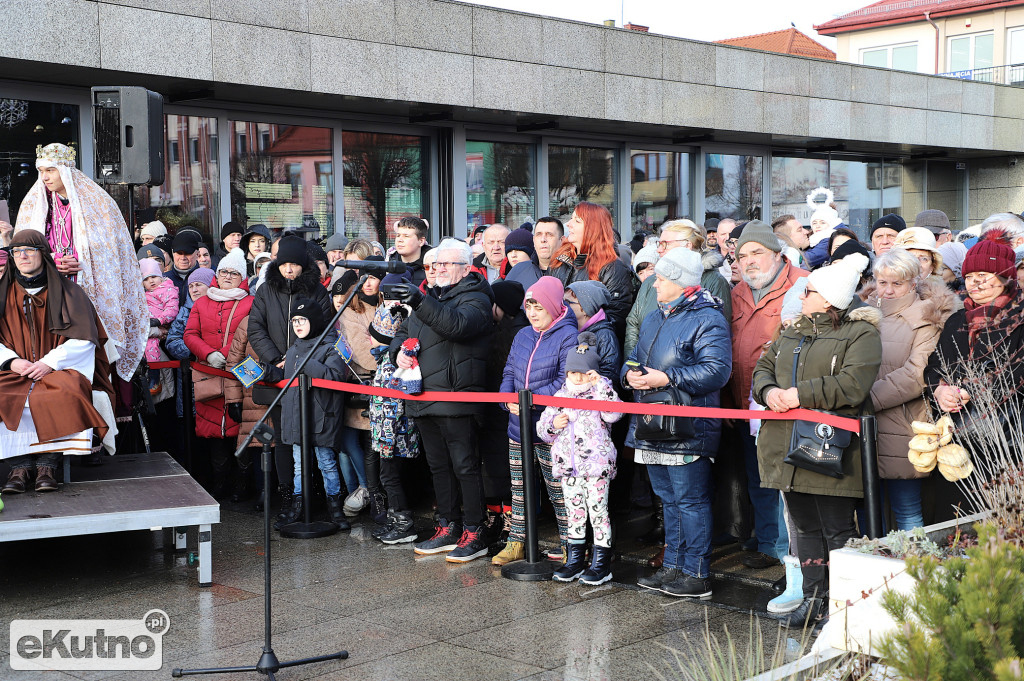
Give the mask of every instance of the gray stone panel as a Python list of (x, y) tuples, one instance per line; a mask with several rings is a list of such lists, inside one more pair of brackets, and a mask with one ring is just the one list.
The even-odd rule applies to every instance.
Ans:
[(964, 114), (961, 117), (961, 147), (972, 149), (988, 149), (992, 148), (994, 129), (992, 116)]
[[(192, 17), (210, 18), (211, 12), (211, 0), (160, 0), (158, 5), (160, 11)], [(157, 5), (151, 0), (100, 0), (102, 4), (119, 5), (147, 9), (153, 9)]]
[(605, 56), (604, 30), (600, 27), (576, 22), (562, 21), (545, 19), (542, 23), (542, 36), (520, 47), (520, 60), (537, 61), (550, 65), (599, 71), (604, 68)]
[(808, 132), (809, 121), (808, 98), (791, 95), (772, 93), (764, 93), (764, 130), (768, 133), (778, 135), (791, 135), (806, 136)]
[[(102, 68), (115, 71), (138, 72), (204, 80), (213, 78), (213, 56), (210, 23), (208, 19), (107, 4), (100, 4), (100, 38), (102, 42)], [(155, 36), (160, 36), (160, 40), (139, 40), (138, 26), (143, 26)]]
[(397, 99), (397, 83), (396, 48), (392, 45), (325, 36), (311, 35), (310, 40), (310, 68), (313, 91), (383, 99)]
[(896, 143), (906, 145), (922, 145), (927, 143), (927, 113), (924, 109), (891, 107), (887, 111), (888, 124), (890, 133), (890, 140)]
[(715, 84), (720, 87), (741, 89), (758, 90), (764, 90), (764, 66), (765, 56), (764, 52), (732, 47), (716, 46), (716, 77)]
[(10, 58), (36, 61), (46, 59), (54, 63), (96, 67), (100, 66), (99, 18), (98, 4), (85, 0), (12, 0), (5, 0), (3, 7), (3, 19), (0, 23), (0, 56)]
[[(766, 53), (764, 65), (764, 86), (766, 91), (794, 95), (809, 95), (809, 68), (810, 60), (801, 58), (789, 57)], [(829, 90), (819, 90), (816, 83), (814, 92), (816, 96), (836, 97)]]
[(759, 131), (763, 129), (764, 92), (741, 90), (729, 88), (717, 88), (715, 92), (715, 99), (713, 113), (714, 128), (725, 130), (748, 131)]
[(307, 0), (210, 0), (211, 13), (212, 19), (299, 32), (307, 32), (309, 28)]
[(696, 84), (665, 81), (663, 87), (663, 122), (667, 125), (707, 128), (713, 128), (716, 88), (709, 85)]
[(605, 117), (611, 120), (636, 121), (660, 124), (663, 120), (662, 86), (664, 82), (659, 79), (643, 78), (608, 73), (605, 77)]
[(993, 85), (994, 103), (994, 116), (1013, 118), (1020, 117), (1024, 111), (1024, 88), (1018, 88), (1009, 86)]
[(959, 147), (961, 136), (961, 116), (955, 113), (940, 111), (927, 111), (927, 144), (942, 147)]
[(866, 140), (882, 142), (900, 142), (892, 138), (888, 120), (888, 114), (892, 108), (879, 105), (855, 102), (851, 104), (850, 123), (851, 138), (859, 140)]
[(810, 92), (815, 96), (822, 96), (839, 100), (849, 100), (850, 97), (853, 65), (829, 61), (812, 59), (808, 60), (809, 66), (809, 74)]
[(994, 110), (995, 88), (990, 85), (969, 81), (962, 81), (962, 112), (967, 113), (991, 116)]
[(543, 99), (543, 67), (536, 64), (492, 59), (481, 57), (473, 57), (473, 104), (476, 108), (533, 112), (544, 112)]
[(993, 131), (993, 145), (995, 149), (1010, 151), (1017, 151), (1024, 150), (1024, 121), (1016, 118), (1011, 118), (995, 117)]
[(308, 18), (310, 33), (387, 43), (396, 43), (396, 11), (395, 0), (306, 0), (308, 4)]
[(894, 106), (919, 108), (924, 109), (928, 108), (928, 86), (929, 78), (919, 74), (901, 71), (892, 71), (890, 75), (890, 97), (888, 103)]
[(398, 47), (396, 54), (397, 76), (397, 98), (405, 101), (452, 104), (462, 106), (471, 106), (473, 101), (473, 57), (469, 55), (447, 53), (414, 48)]
[(223, 82), (289, 89), (310, 90), (310, 38), (309, 34), (219, 21), (213, 21), (214, 79)]
[(958, 112), (962, 111), (962, 80), (943, 77), (931, 77), (926, 79), (928, 83), (928, 93), (927, 108), (932, 110)]
[(670, 38), (663, 38), (663, 78), (667, 80), (711, 85), (715, 84), (716, 70), (716, 47), (711, 44), (696, 41)]
[(524, 60), (540, 62), (543, 56), (530, 49), (536, 45), (542, 33), (543, 20), (541, 17), (474, 6), (473, 13), (472, 47), (474, 55), (511, 60)]
[(604, 106), (605, 89), (604, 84), (605, 74), (599, 72), (543, 66), (541, 72), (543, 87), (543, 112), (551, 114), (587, 118), (604, 118), (605, 113)]
[(649, 78), (662, 78), (662, 46), (663, 40), (660, 36), (624, 29), (605, 29), (604, 34), (604, 50), (605, 56), (604, 69), (609, 73), (618, 73)]
[(839, 139), (850, 139), (850, 125), (851, 105), (850, 101), (842, 101), (826, 99), (810, 99), (809, 104), (809, 111), (808, 134), (812, 137), (817, 137)]
[(396, 22), (398, 39), (403, 45), (428, 49), (468, 54), (472, 52), (473, 14), (473, 7), (467, 4), (437, 0), (401, 0), (396, 7)]
[(884, 69), (865, 67), (861, 66), (852, 68), (851, 95), (851, 100), (862, 102), (888, 105), (890, 101), (890, 77), (891, 71)]

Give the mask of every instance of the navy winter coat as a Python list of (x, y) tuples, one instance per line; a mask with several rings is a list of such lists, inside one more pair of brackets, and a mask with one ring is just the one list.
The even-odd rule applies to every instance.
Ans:
[[(721, 304), (702, 289), (696, 296), (677, 305), (666, 318), (659, 307), (649, 313), (642, 323), (638, 342), (629, 357), (644, 366), (666, 372), (672, 384), (691, 395), (693, 406), (720, 407), (719, 391), (726, 385), (732, 371), (731, 342), (729, 326), (720, 310)], [(687, 440), (656, 442), (637, 441), (634, 437), (637, 415), (631, 421), (626, 446), (671, 454), (704, 456), (713, 459), (717, 453), (721, 430), (720, 419), (696, 418), (695, 423), (695, 437)], [(620, 375), (623, 385), (627, 385), (625, 378), (628, 367), (624, 365)]]
[(581, 331), (593, 332), (597, 338), (599, 363), (598, 373), (611, 381), (614, 387), (619, 386), (619, 372), (622, 365), (622, 350), (611, 320), (606, 316), (595, 322), (596, 315), (590, 319), (590, 325)]
[[(313, 387), (311, 403), (313, 415), (312, 424), (313, 445), (335, 450), (339, 432), (343, 424), (345, 393), (338, 391)], [(303, 369), (302, 373), (316, 379), (324, 379), (334, 381), (345, 381), (348, 373), (341, 356), (334, 347), (338, 336), (332, 331), (325, 337)], [(280, 438), (283, 444), (301, 444), (300, 392), (297, 379), (282, 397), (282, 425)], [(272, 365), (268, 369), (268, 378), (271, 382), (284, 380), (293, 373), (298, 364), (313, 347), (319, 332), (315, 335), (311, 332), (306, 338), (296, 339), (286, 351), (284, 370)]]
[[(527, 388), (534, 394), (553, 396), (565, 383), (565, 366), (568, 355), (577, 345), (577, 321), (570, 309), (566, 308), (561, 316), (555, 320), (547, 330), (538, 333), (531, 325), (521, 329), (515, 336), (503, 374), (500, 392), (516, 392)], [(509, 415), (508, 437), (515, 442), (521, 442), (519, 416)], [(535, 429), (544, 407), (534, 406), (532, 417), (534, 444), (541, 442)]]

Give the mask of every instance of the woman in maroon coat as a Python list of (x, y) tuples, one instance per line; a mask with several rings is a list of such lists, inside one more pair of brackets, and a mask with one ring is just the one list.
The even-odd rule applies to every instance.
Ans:
[[(248, 316), (254, 298), (241, 285), (246, 267), (240, 250), (235, 249), (220, 261), (217, 272), (216, 287), (211, 287), (204, 296), (195, 301), (183, 337), (184, 343), (200, 363), (219, 369), (224, 369), (235, 331), (242, 320)], [(197, 436), (209, 440), (208, 446), (213, 474), (213, 497), (218, 498), (227, 494), (235, 440), (240, 425), (228, 415), (222, 387), (218, 395), (195, 402)], [(197, 399), (203, 390), (197, 382)], [(206, 379), (216, 381), (223, 386), (224, 380)]]

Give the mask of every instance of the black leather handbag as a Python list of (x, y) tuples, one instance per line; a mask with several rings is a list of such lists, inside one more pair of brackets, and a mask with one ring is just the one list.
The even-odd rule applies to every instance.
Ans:
[[(695, 429), (692, 417), (641, 414), (636, 417), (635, 439), (652, 442), (665, 441), (680, 441), (695, 437)], [(654, 405), (691, 406), (691, 395), (676, 387), (669, 385), (661, 388), (638, 392), (636, 401), (640, 403)]]
[[(790, 450), (784, 459), (784, 463), (816, 473), (839, 479), (844, 477), (843, 468), (843, 456), (852, 439), (852, 433), (824, 423), (795, 420), (793, 423)], [(807, 337), (803, 337), (794, 352), (792, 385), (796, 386), (800, 352)]]

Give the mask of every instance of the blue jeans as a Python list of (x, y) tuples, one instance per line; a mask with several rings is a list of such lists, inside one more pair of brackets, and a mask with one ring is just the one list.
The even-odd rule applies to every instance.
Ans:
[[(319, 468), (322, 474), (326, 494), (330, 496), (338, 495), (341, 491), (340, 487), (341, 483), (336, 459), (332, 449), (318, 446), (314, 448)], [(293, 445), (294, 477), (293, 483), (295, 495), (300, 495), (302, 491), (301, 486), (301, 445)]]
[(666, 547), (663, 562), (664, 567), (678, 569), (690, 576), (703, 579), (708, 577), (711, 547), (712, 520), (711, 503), (711, 461), (705, 457), (699, 457), (692, 462), (684, 465), (648, 465), (647, 470), (653, 490), (662, 500), (664, 516)]
[(922, 479), (891, 479), (885, 481), (886, 490), (897, 529), (902, 530), (910, 530), (914, 528), (923, 526), (922, 495)]
[(760, 552), (780, 559), (788, 553), (789, 541), (779, 490), (761, 487), (761, 482), (758, 465), (756, 440), (745, 428), (746, 424), (741, 424), (740, 437), (743, 444), (744, 459), (747, 476), (748, 493), (753, 508), (755, 529), (755, 534)]
[(358, 487), (368, 487), (364, 464), (364, 454), (360, 442), (360, 431), (346, 426), (341, 429), (341, 448), (338, 453), (339, 465), (341, 473), (344, 478), (346, 486), (351, 493)]

